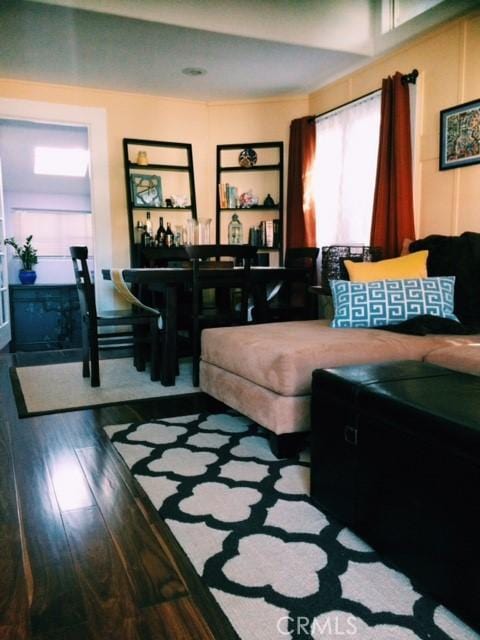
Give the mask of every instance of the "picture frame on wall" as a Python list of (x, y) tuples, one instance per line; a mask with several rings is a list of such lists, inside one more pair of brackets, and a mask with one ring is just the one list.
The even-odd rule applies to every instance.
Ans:
[(445, 170), (480, 163), (480, 99), (445, 109), (440, 112), (440, 151), (439, 170)]
[(140, 174), (131, 174), (132, 203), (134, 207), (162, 207), (163, 203), (162, 184), (160, 177), (152, 174), (148, 175)]

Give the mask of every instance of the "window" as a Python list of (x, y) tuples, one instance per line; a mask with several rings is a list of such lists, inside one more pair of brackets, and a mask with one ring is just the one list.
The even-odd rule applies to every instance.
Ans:
[(11, 222), (12, 235), (16, 238), (24, 238), (33, 234), (34, 245), (38, 252), (39, 257), (70, 257), (69, 248), (72, 245), (88, 246), (89, 256), (93, 256), (92, 229), (92, 216), (90, 212), (67, 211), (56, 211), (36, 210), (16, 209), (12, 211)]
[(317, 246), (340, 244), (369, 244), (379, 139), (381, 100), (381, 90), (317, 118), (316, 129), (316, 152), (314, 172), (314, 193), (316, 212)]
[(409, 21), (424, 13), (430, 9), (440, 4), (443, 0), (383, 0), (382, 5), (382, 12), (381, 16), (382, 22), (382, 34), (394, 30)]

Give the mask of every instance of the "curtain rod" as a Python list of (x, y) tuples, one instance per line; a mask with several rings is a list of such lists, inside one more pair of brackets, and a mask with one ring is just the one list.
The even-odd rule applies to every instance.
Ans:
[[(376, 93), (382, 89), (376, 89), (358, 97), (346, 102), (333, 108), (321, 113), (313, 115), (309, 120), (310, 123), (313, 123), (318, 118), (326, 115), (332, 112), (347, 106), (353, 103), (366, 98)], [(416, 84), (416, 80), (419, 74), (418, 69), (414, 69), (409, 73), (403, 75), (401, 80), (403, 84)]]

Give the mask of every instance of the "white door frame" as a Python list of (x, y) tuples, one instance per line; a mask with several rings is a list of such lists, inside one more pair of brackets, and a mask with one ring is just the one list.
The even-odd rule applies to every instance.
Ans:
[(99, 309), (115, 307), (113, 291), (109, 283), (104, 281), (100, 269), (112, 267), (112, 244), (110, 198), (108, 164), (108, 148), (106, 111), (102, 108), (86, 107), (29, 100), (0, 98), (0, 118), (7, 119), (27, 120), (33, 122), (82, 126), (88, 129), (90, 156), (90, 185), (93, 221), (95, 265), (96, 298)]
[(5, 238), (5, 227), (2, 176), (1, 157), (0, 159), (0, 249), (0, 349), (3, 349), (11, 340), (11, 325), (9, 299), (7, 257), (6, 247), (3, 242)]

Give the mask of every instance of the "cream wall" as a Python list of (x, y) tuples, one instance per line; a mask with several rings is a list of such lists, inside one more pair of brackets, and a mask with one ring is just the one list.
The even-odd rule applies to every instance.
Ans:
[(432, 233), (455, 234), (468, 230), (480, 232), (480, 164), (439, 172), (439, 111), (480, 97), (480, 73), (477, 66), (480, 56), (480, 12), (475, 12), (432, 31), (390, 54), (312, 94), (310, 98), (309, 112), (320, 113), (381, 87), (381, 79), (398, 71), (406, 74), (414, 68), (418, 69), (416, 112), (416, 152), (414, 176), (415, 186), (416, 230), (418, 238)]
[(114, 265), (128, 264), (129, 258), (126, 202), (125, 193), (122, 144), (123, 137), (152, 139), (192, 143), (193, 152), (198, 216), (215, 219), (216, 173), (216, 144), (283, 140), (287, 150), (289, 126), (292, 119), (304, 115), (308, 110), (308, 97), (251, 102), (219, 103), (179, 100), (145, 95), (0, 79), (0, 96), (4, 98), (17, 99), (102, 108), (106, 111), (112, 226), (111, 230), (112, 258)]

